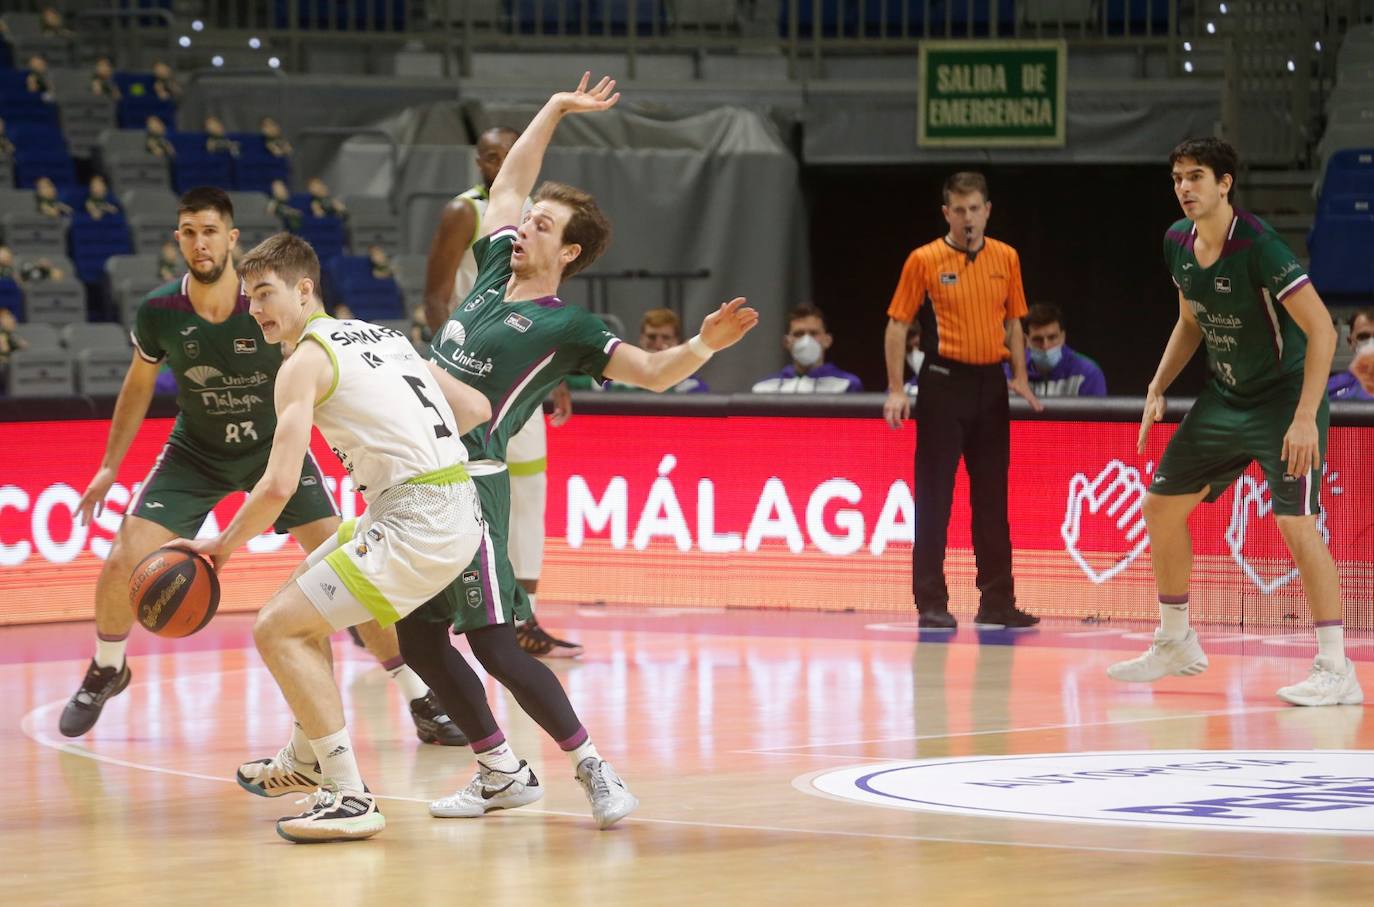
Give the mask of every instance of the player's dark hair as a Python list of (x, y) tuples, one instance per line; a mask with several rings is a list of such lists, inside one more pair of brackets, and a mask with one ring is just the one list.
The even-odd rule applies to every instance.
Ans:
[(508, 145), (512, 145), (520, 138), (520, 132), (512, 127), (503, 125), (496, 125), (483, 130), (479, 137), (479, 142), (482, 137), (491, 136), (494, 138), (505, 140)]
[(820, 320), (822, 324), (822, 329), (828, 331), (825, 316), (819, 307), (811, 302), (802, 302), (794, 307), (788, 314), (786, 325), (789, 333), (794, 322), (810, 317), (814, 317)]
[(1356, 321), (1362, 317), (1374, 324), (1374, 306), (1370, 306), (1357, 309), (1351, 312), (1347, 322), (1348, 329), (1353, 332)]
[(577, 257), (566, 265), (562, 273), (564, 280), (587, 268), (599, 258), (610, 244), (612, 233), (611, 225), (599, 208), (593, 196), (570, 185), (549, 181), (542, 184), (533, 196), (533, 202), (550, 201), (561, 203), (571, 209), (571, 215), (564, 229), (561, 241), (564, 245), (577, 244), (582, 248)]
[(1190, 159), (1211, 170), (1216, 180), (1220, 181), (1224, 175), (1231, 174), (1232, 182), (1227, 196), (1229, 201), (1234, 205), (1238, 170), (1238, 155), (1234, 148), (1224, 140), (1214, 137), (1188, 138), (1176, 146), (1170, 154), (1169, 163), (1171, 168), (1183, 159)]
[(213, 210), (220, 214), (225, 223), (232, 227), (234, 220), (234, 211), (232, 202), (224, 190), (211, 186), (199, 186), (189, 190), (179, 198), (177, 213), (178, 221), (183, 214), (192, 214), (207, 210)]
[(320, 289), (320, 264), (316, 253), (307, 241), (291, 233), (281, 232), (271, 236), (249, 251), (237, 265), (237, 270), (247, 284), (251, 285), (254, 278), (270, 273), (274, 274), (290, 287), (304, 277), (312, 279), (317, 297)]
[(943, 186), (942, 193), (943, 202), (947, 205), (952, 194), (968, 194), (974, 192), (980, 193), (985, 203), (989, 198), (987, 180), (983, 174), (970, 171), (963, 171), (955, 173), (948, 177)]
[(1043, 327), (1057, 322), (1062, 329), (1064, 325), (1062, 310), (1056, 305), (1049, 303), (1038, 303), (1030, 306), (1028, 310), (1027, 321), (1028, 328)]

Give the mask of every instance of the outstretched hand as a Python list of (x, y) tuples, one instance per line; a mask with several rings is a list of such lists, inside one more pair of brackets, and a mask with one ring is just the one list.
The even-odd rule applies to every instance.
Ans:
[(745, 297), (736, 297), (705, 318), (700, 331), (701, 340), (713, 351), (720, 351), (733, 345), (758, 324), (759, 314), (754, 308), (745, 306), (746, 301)]
[(583, 75), (576, 90), (571, 92), (558, 92), (551, 100), (562, 113), (583, 113), (607, 110), (618, 102), (620, 94), (614, 91), (616, 83), (613, 79), (604, 76), (593, 88), (587, 89), (591, 74), (588, 70)]

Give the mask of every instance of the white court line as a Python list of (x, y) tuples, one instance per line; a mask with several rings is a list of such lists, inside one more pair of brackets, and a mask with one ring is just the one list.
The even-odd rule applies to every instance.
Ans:
[[(1096, 727), (1248, 714), (1257, 714), (1290, 710), (1292, 706), (1273, 706), (1209, 711), (1092, 722), (1068, 723), (952, 733), (893, 737), (760, 748), (735, 752), (765, 755), (797, 755), (808, 756), (813, 754), (794, 752), (805, 749), (928, 740), (1022, 733), (1037, 731)], [(871, 758), (855, 756), (856, 759)]]

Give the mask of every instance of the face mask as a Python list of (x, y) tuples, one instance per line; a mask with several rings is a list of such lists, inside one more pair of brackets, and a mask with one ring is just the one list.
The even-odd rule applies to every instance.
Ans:
[(1032, 361), (1040, 372), (1052, 371), (1061, 361), (1063, 352), (1063, 345), (1062, 344), (1046, 349), (1032, 348), (1030, 352)]
[(925, 353), (919, 349), (913, 349), (907, 355), (907, 361), (914, 373), (919, 373), (925, 357)]
[(799, 338), (794, 339), (790, 348), (792, 357), (797, 365), (803, 368), (809, 368), (815, 365), (820, 361), (822, 354), (822, 349), (818, 341), (810, 335), (805, 335)]

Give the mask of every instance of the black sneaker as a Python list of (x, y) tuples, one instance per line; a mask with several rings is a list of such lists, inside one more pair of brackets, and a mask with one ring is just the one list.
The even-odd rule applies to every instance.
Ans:
[(517, 641), (523, 650), (532, 655), (543, 658), (573, 658), (582, 655), (584, 650), (580, 644), (560, 639), (549, 634), (532, 617), (523, 624), (516, 627)]
[(107, 700), (121, 692), (130, 684), (131, 672), (126, 663), (119, 668), (101, 668), (92, 659), (80, 688), (66, 705), (60, 718), (59, 729), (64, 736), (77, 737), (87, 733), (96, 723)]
[(957, 619), (947, 611), (923, 611), (919, 613), (918, 628), (924, 630), (953, 630), (957, 628)]
[(984, 629), (1016, 629), (1033, 627), (1040, 622), (1040, 618), (1011, 605), (998, 608), (980, 608), (974, 620), (975, 626)]
[(435, 743), (446, 746), (466, 746), (470, 742), (444, 711), (431, 691), (423, 697), (411, 701), (409, 705), (418, 738), (425, 743)]

